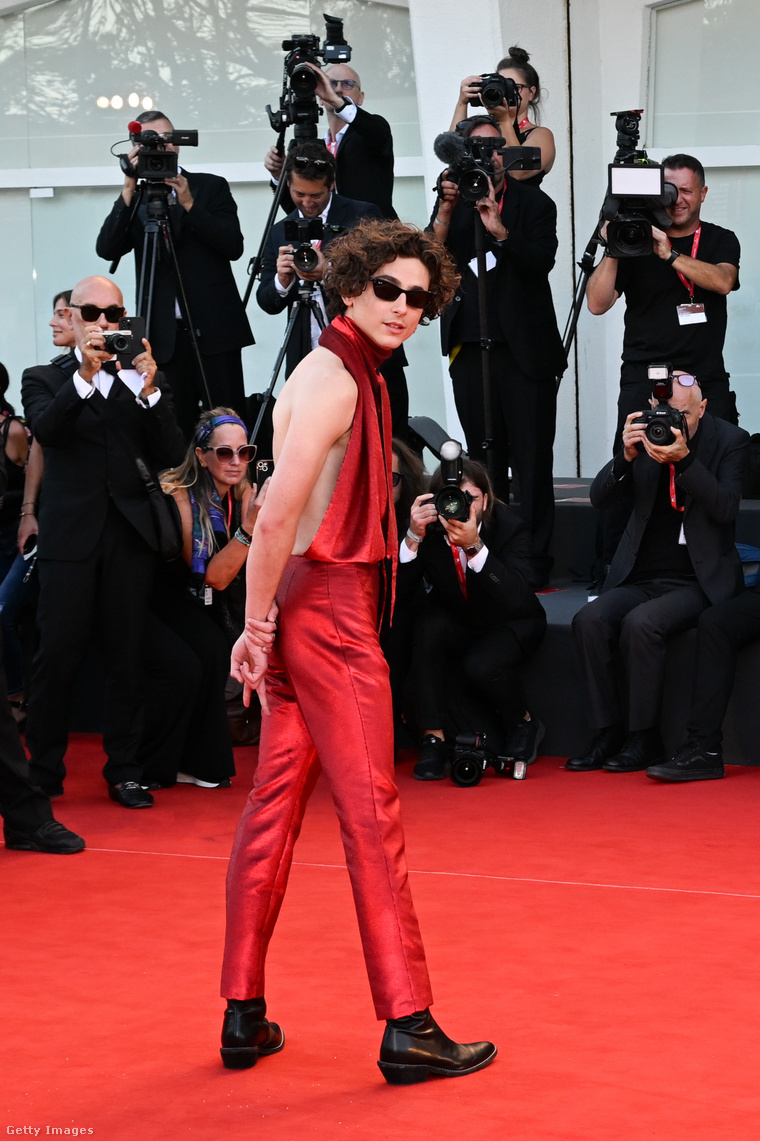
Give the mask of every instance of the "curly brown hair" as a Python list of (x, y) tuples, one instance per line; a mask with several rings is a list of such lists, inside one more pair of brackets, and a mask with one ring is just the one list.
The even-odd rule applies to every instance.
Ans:
[(414, 226), (396, 221), (368, 218), (362, 220), (353, 228), (330, 243), (327, 254), (329, 260), (323, 283), (327, 292), (331, 317), (346, 312), (342, 297), (357, 297), (363, 293), (370, 279), (382, 268), (398, 258), (416, 258), (426, 267), (430, 277), (429, 289), (434, 299), (425, 310), (421, 323), (425, 324), (439, 316), (452, 299), (460, 278), (451, 255), (438, 239)]

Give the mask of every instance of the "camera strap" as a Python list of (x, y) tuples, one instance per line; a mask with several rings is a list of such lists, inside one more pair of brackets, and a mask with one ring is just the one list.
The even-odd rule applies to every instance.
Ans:
[[(677, 274), (682, 283), (689, 293), (690, 301), (693, 301), (695, 288), (694, 283), (686, 278), (681, 272), (677, 270)], [(701, 233), (701, 222), (694, 234), (690, 258), (695, 259), (699, 245)]]
[(449, 542), (450, 549), (452, 554), (459, 581), (460, 587), (465, 598), (467, 597), (466, 574), (461, 561), (460, 548)]
[(675, 511), (682, 512), (684, 511), (684, 505), (678, 506), (676, 498), (675, 469), (675, 465), (671, 462), (669, 465), (669, 480), (670, 498), (671, 506)]

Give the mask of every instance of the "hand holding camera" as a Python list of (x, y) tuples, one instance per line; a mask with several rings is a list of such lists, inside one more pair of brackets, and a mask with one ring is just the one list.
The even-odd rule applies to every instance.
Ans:
[(412, 543), (411, 535), (416, 536), (416, 541), (420, 542), (425, 538), (428, 526), (438, 521), (438, 514), (434, 502), (434, 497), (432, 493), (424, 493), (416, 498), (411, 507), (409, 533), (406, 538)]

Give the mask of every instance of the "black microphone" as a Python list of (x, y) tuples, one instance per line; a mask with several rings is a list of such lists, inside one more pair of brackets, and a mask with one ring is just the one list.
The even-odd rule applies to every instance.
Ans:
[(445, 132), (437, 136), (433, 145), (434, 152), (437, 158), (449, 166), (453, 166), (466, 157), (466, 150), (464, 141), (460, 135), (454, 132)]

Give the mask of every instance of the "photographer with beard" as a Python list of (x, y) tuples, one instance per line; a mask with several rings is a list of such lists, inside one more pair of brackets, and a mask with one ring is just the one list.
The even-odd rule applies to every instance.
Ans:
[(399, 589), (408, 591), (410, 580), (425, 578), (430, 587), (417, 616), (414, 633), (413, 666), (422, 744), (414, 775), (418, 780), (440, 780), (447, 774), (449, 759), (445, 736), (457, 734), (451, 718), (452, 689), (463, 686), (480, 705), (487, 702), (503, 727), (506, 754), (529, 763), (535, 759), (544, 727), (526, 711), (521, 682), (525, 661), (541, 642), (546, 628), (546, 615), (530, 586), (530, 537), (521, 516), (496, 499), (484, 466), (465, 458), (459, 487), (472, 497), (468, 521), (444, 520), (435, 509), (435, 493), (444, 486), (440, 470), (432, 477), (430, 491), (417, 497), (412, 505), (410, 525), (400, 546)]
[[(441, 319), (442, 350), (448, 357), (458, 415), (465, 432), (469, 455), (480, 456), (486, 433), (484, 425), (481, 336), (476, 267), (475, 215), (479, 214), (485, 232), (492, 399), (492, 454), (495, 492), (506, 501), (509, 495), (509, 466), (516, 471), (519, 483), (519, 511), (530, 531), (530, 576), (534, 589), (547, 583), (552, 565), (549, 549), (554, 519), (553, 466), (557, 381), (567, 364), (558, 329), (549, 282), (557, 247), (555, 204), (538, 188), (526, 186), (505, 173), (505, 156), (494, 151), (490, 193), (472, 206), (461, 199), (457, 184), (444, 173), (440, 182), (439, 196), (428, 228), (443, 242), (455, 258), (462, 280), (454, 300)], [(457, 133), (463, 138), (501, 138), (495, 119), (481, 114), (458, 125)]]

